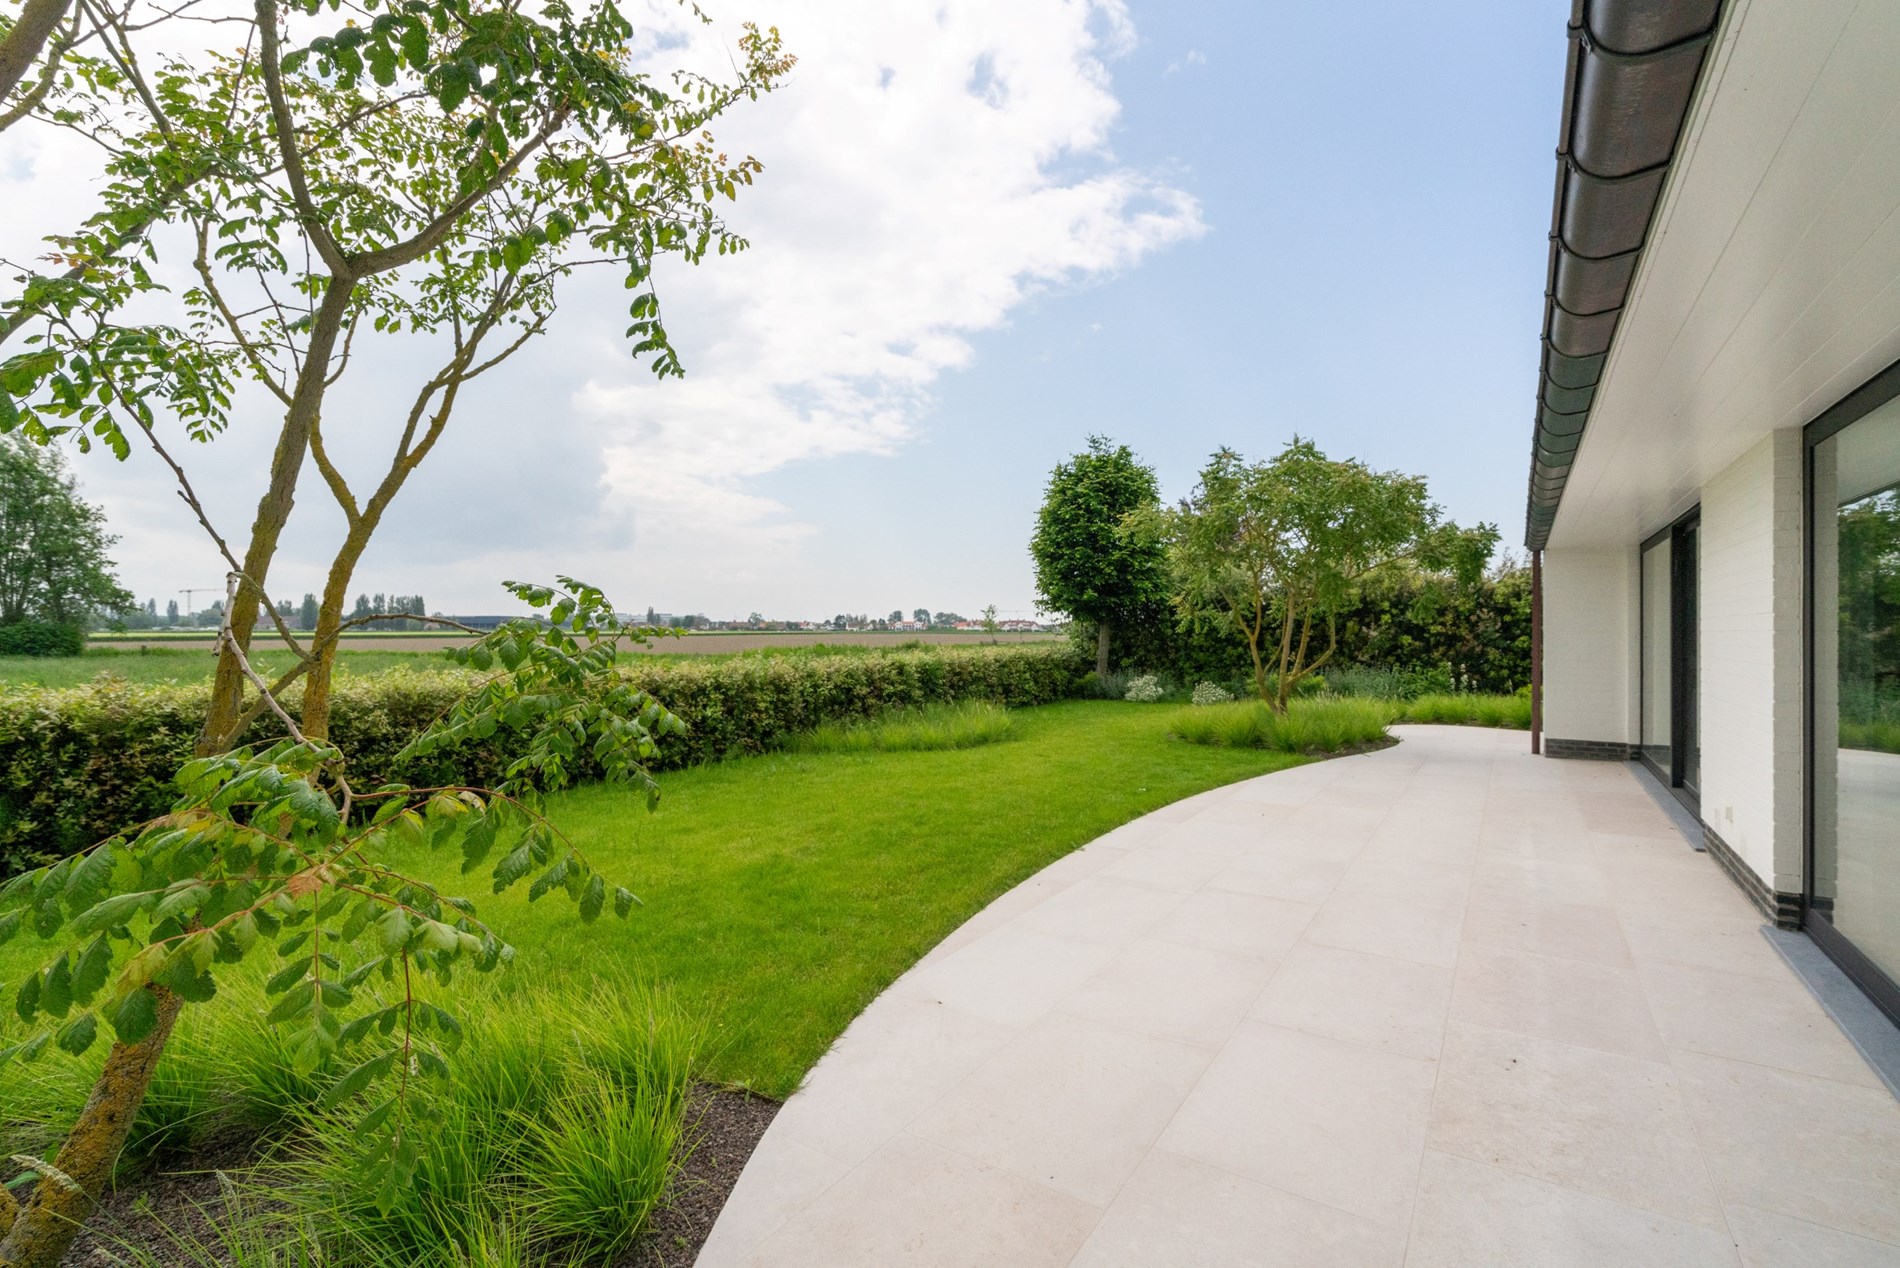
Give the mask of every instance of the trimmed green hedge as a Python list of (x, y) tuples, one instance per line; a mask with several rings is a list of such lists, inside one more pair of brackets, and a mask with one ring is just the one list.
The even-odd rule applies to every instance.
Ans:
[[(786, 735), (829, 721), (897, 707), (983, 699), (1012, 707), (1042, 704), (1074, 694), (1086, 664), (1064, 644), (1041, 644), (817, 657), (745, 657), (715, 661), (685, 656), (638, 659), (624, 671), (688, 723), (688, 735), (671, 743), (661, 765), (675, 767), (773, 748)], [(78, 688), (0, 691), (0, 877), (54, 860), (164, 810), (172, 799), (171, 776), (186, 759), (208, 700), (208, 686), (133, 685), (106, 677)], [(415, 785), (494, 783), (506, 761), (497, 742), (471, 744), (415, 762), (396, 764), (394, 754), (480, 679), (470, 671), (396, 671), (337, 679), (331, 731), (362, 787), (397, 779)], [(272, 738), (277, 729), (262, 721), (246, 739), (257, 743)]]
[(29, 619), (0, 625), (0, 656), (49, 657), (77, 657), (85, 651), (84, 631), (76, 624)]

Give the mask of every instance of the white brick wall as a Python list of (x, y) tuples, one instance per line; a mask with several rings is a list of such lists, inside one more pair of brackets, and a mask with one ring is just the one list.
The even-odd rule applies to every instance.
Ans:
[(1703, 487), (1701, 505), (1699, 682), (1702, 761), (1701, 814), (1705, 822), (1771, 887), (1790, 894), (1801, 889), (1801, 594), (1802, 544), (1801, 436), (1791, 428), (1765, 438)]
[(1544, 731), (1547, 736), (1561, 740), (1631, 742), (1635, 739), (1634, 659), (1636, 643), (1636, 549), (1634, 544), (1625, 549), (1550, 549), (1543, 556), (1544, 616)]

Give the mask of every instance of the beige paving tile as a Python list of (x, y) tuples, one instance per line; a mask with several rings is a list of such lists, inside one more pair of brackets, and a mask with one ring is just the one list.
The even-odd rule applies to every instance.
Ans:
[(1435, 1150), (1427, 1150), (1405, 1264), (1410, 1268), (1734, 1268), (1738, 1259), (1727, 1235), (1718, 1229), (1676, 1219)]
[(1763, 923), (1751, 908), (1746, 915), (1735, 917), (1708, 913), (1700, 909), (1680, 910), (1672, 915), (1623, 915), (1621, 921), (1627, 946), (1638, 966), (1652, 962), (1680, 964), (1784, 981), (1791, 971), (1762, 933)]
[(1663, 1041), (1651, 1016), (1643, 981), (1634, 969), (1558, 957), (1492, 949), (1474, 945), (1462, 949), (1450, 1011), (1452, 1019), (1655, 1061), (1665, 1060)]
[(1258, 829), (1285, 820), (1289, 810), (1286, 805), (1248, 800), (1232, 799), (1200, 808), (1184, 821), (1200, 825), (1218, 824)]
[(1676, 1077), (1668, 1065), (1454, 1021), (1448, 1025), (1430, 1123), (1430, 1147), (1679, 1219), (1719, 1228), (1722, 1217)]
[(1789, 1264), (1805, 1268), (1900, 1268), (1900, 1245), (1867, 1239), (1751, 1206), (1731, 1203), (1728, 1207), (1728, 1221), (1739, 1246), (1742, 1263), (1748, 1268), (1786, 1268)]
[(1235, 955), (1274, 960), (1281, 958), (1301, 936), (1317, 910), (1316, 906), (1256, 895), (1204, 889), (1187, 897), (1148, 932), (1151, 937)]
[(1462, 935), (1470, 943), (1509, 950), (1565, 957), (1627, 967), (1632, 963), (1617, 917), (1608, 907), (1476, 892), (1475, 884)]
[(1644, 964), (1642, 974), (1663, 1039), (1672, 1046), (1877, 1088), (1885, 1086), (1804, 985), (1787, 971), (1778, 979), (1663, 963)]
[(748, 1161), (695, 1262), (696, 1268), (725, 1268), (746, 1263), (763, 1241), (792, 1217), (800, 1213), (851, 1169), (846, 1163), (778, 1134), (775, 1122)]
[(1505, 898), (1525, 898), (1556, 902), (1608, 905), (1611, 891), (1602, 866), (1589, 855), (1555, 857), (1494, 852), (1486, 852), (1476, 863), (1473, 880), (1475, 890), (1482, 894)]
[(1405, 899), (1420, 900), (1430, 904), (1461, 907), (1468, 899), (1472, 882), (1472, 868), (1463, 862), (1447, 865), (1442, 861), (1416, 858), (1402, 852), (1375, 852), (1369, 848), (1358, 856), (1341, 876), (1336, 887), (1336, 892), (1382, 894)]
[(1097, 851), (1092, 847), (1076, 852), (1018, 885), (975, 914), (922, 958), (918, 965), (931, 964), (968, 945), (984, 935), (1005, 926), (1017, 916), (1033, 908), (1075, 883), (1080, 877), (1072, 866), (1064, 866), (1070, 860), (1088, 854), (1086, 871), (1081, 874), (1090, 874), (1125, 856), (1126, 851), (1118, 849)]
[(851, 1025), (775, 1117), (771, 1131), (851, 1164), (859, 1163), (994, 1054), (1019, 1030), (935, 1001), (887, 992)]
[(1245, 1265), (1249, 1268), (1378, 1268), (1399, 1263), (1403, 1253), (1403, 1232), (1164, 1151), (1155, 1151), (1144, 1160), (1074, 1260), (1071, 1268), (1212, 1268)]
[(1434, 1064), (1275, 1026), (1247, 1021), (1236, 1031), (1161, 1137), (1160, 1147), (1382, 1224), (1400, 1224), (1409, 1216), (1433, 1086)]
[(937, 1001), (978, 1017), (1012, 1026), (1024, 1026), (1040, 1018), (1062, 998), (1113, 958), (1114, 948), (1007, 926), (984, 935), (941, 960), (906, 974), (892, 989), (900, 994)]
[(1283, 1027), (1306, 1031), (1421, 1060), (1436, 1060), (1441, 1046), (1453, 980), (1451, 969), (1303, 942), (1289, 953), (1249, 1014), (1253, 1019)]
[(1201, 1076), (1212, 1056), (1208, 1051), (1151, 1038), (1083, 1018), (1055, 1014), (1019, 1036), (916, 1119), (907, 1130), (915, 1136), (1103, 1207), (1112, 1199)]
[(1198, 889), (1230, 863), (1228, 858), (1220, 854), (1179, 844), (1151, 844), (1132, 851), (1099, 874), (1104, 880), (1143, 884), (1185, 893)]
[(1077, 882), (1017, 917), (1011, 927), (1118, 948), (1143, 935), (1182, 901), (1182, 895), (1150, 885), (1115, 881), (1091, 876)]
[(1224, 866), (1206, 882), (1210, 888), (1262, 895), (1305, 903), (1320, 904), (1330, 895), (1351, 862), (1351, 853), (1315, 852), (1301, 847), (1260, 851), (1224, 861)]
[(1242, 824), (1196, 820), (1171, 826), (1167, 844), (1206, 852), (1225, 857), (1233, 857), (1269, 848), (1276, 838), (1276, 827), (1271, 820), (1263, 819), (1258, 822)]
[(1069, 1263), (1102, 1213), (1099, 1209), (1057, 1191), (914, 1137), (900, 1135), (773, 1233), (743, 1263), (753, 1268), (948, 1268), (1007, 1264), (1014, 1268), (1058, 1268)]
[(1900, 1243), (1900, 1104), (1886, 1091), (1680, 1050), (1671, 1054), (1718, 1185), (1726, 1201), (1754, 1206), (1879, 1241)]
[(1212, 1048), (1224, 1042), (1276, 970), (1273, 961), (1234, 956), (1160, 939), (1139, 939), (1059, 1004), (1059, 1010), (1174, 1042)]
[(1450, 968), (1455, 964), (1464, 912), (1463, 904), (1425, 902), (1421, 898), (1385, 894), (1336, 892), (1317, 913), (1304, 936), (1309, 942)]

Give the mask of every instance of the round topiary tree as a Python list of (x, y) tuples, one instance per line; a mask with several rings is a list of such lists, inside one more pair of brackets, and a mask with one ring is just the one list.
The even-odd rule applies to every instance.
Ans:
[(1031, 543), (1040, 604), (1097, 628), (1096, 670), (1107, 674), (1112, 630), (1137, 618), (1169, 595), (1165, 550), (1152, 536), (1135, 536), (1124, 531), (1125, 520), (1134, 512), (1159, 510), (1158, 484), (1153, 469), (1142, 463), (1126, 445), (1114, 445), (1105, 437), (1091, 436), (1087, 448), (1053, 470)]

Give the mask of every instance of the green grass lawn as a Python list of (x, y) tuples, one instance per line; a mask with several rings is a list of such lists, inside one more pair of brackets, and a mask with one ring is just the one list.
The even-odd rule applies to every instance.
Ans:
[(599, 867), (645, 900), (627, 923), (583, 927), (552, 901), (532, 907), (515, 894), (483, 901), (482, 914), (509, 933), (521, 952), (510, 977), (628, 975), (665, 984), (689, 1011), (705, 1016), (713, 1037), (709, 1077), (780, 1097), (787, 1095), (852, 1018), (893, 979), (988, 902), (1055, 859), (1122, 823), (1194, 792), (1299, 763), (1286, 755), (1202, 747), (1168, 737), (1168, 710), (1111, 702), (1076, 701), (1014, 712), (1014, 739), (959, 750), (767, 756), (706, 766), (662, 777), (663, 805), (649, 817), (636, 794), (607, 787), (583, 788), (559, 798), (553, 817)]
[[(216, 655), (212, 648), (171, 648), (139, 650), (94, 646), (78, 657), (0, 657), (0, 691), (10, 687), (66, 687), (86, 684), (102, 673), (112, 673), (138, 684), (207, 682), (215, 671)], [(355, 674), (370, 674), (397, 667), (440, 668), (450, 664), (440, 651), (382, 649), (370, 650), (342, 649), (337, 657), (340, 671)], [(287, 651), (260, 651), (253, 659), (262, 672), (281, 673), (295, 662)]]
[[(551, 898), (530, 907), (523, 888), (498, 898), (457, 875), (459, 858), (428, 856), (404, 862), (452, 892), (475, 896), (482, 916), (515, 944), (519, 956), (495, 985), (504, 994), (548, 986), (578, 997), (599, 981), (660, 986), (710, 1031), (706, 1077), (783, 1098), (868, 1001), (958, 925), (1039, 868), (1120, 824), (1195, 792), (1302, 762), (1287, 754), (1186, 744), (1167, 735), (1173, 710), (1118, 702), (1073, 701), (1012, 713), (1011, 739), (975, 747), (934, 751), (778, 754), (707, 765), (661, 776), (663, 804), (649, 815), (640, 794), (608, 786), (583, 787), (553, 799), (552, 818), (609, 878), (634, 890), (645, 903), (627, 920), (581, 925), (568, 904)], [(14, 980), (46, 951), (24, 935), (0, 949), (0, 980)], [(254, 1025), (249, 1012), (215, 1003), (190, 1010), (181, 1028)], [(18, 1029), (8, 1010), (0, 1035)]]

